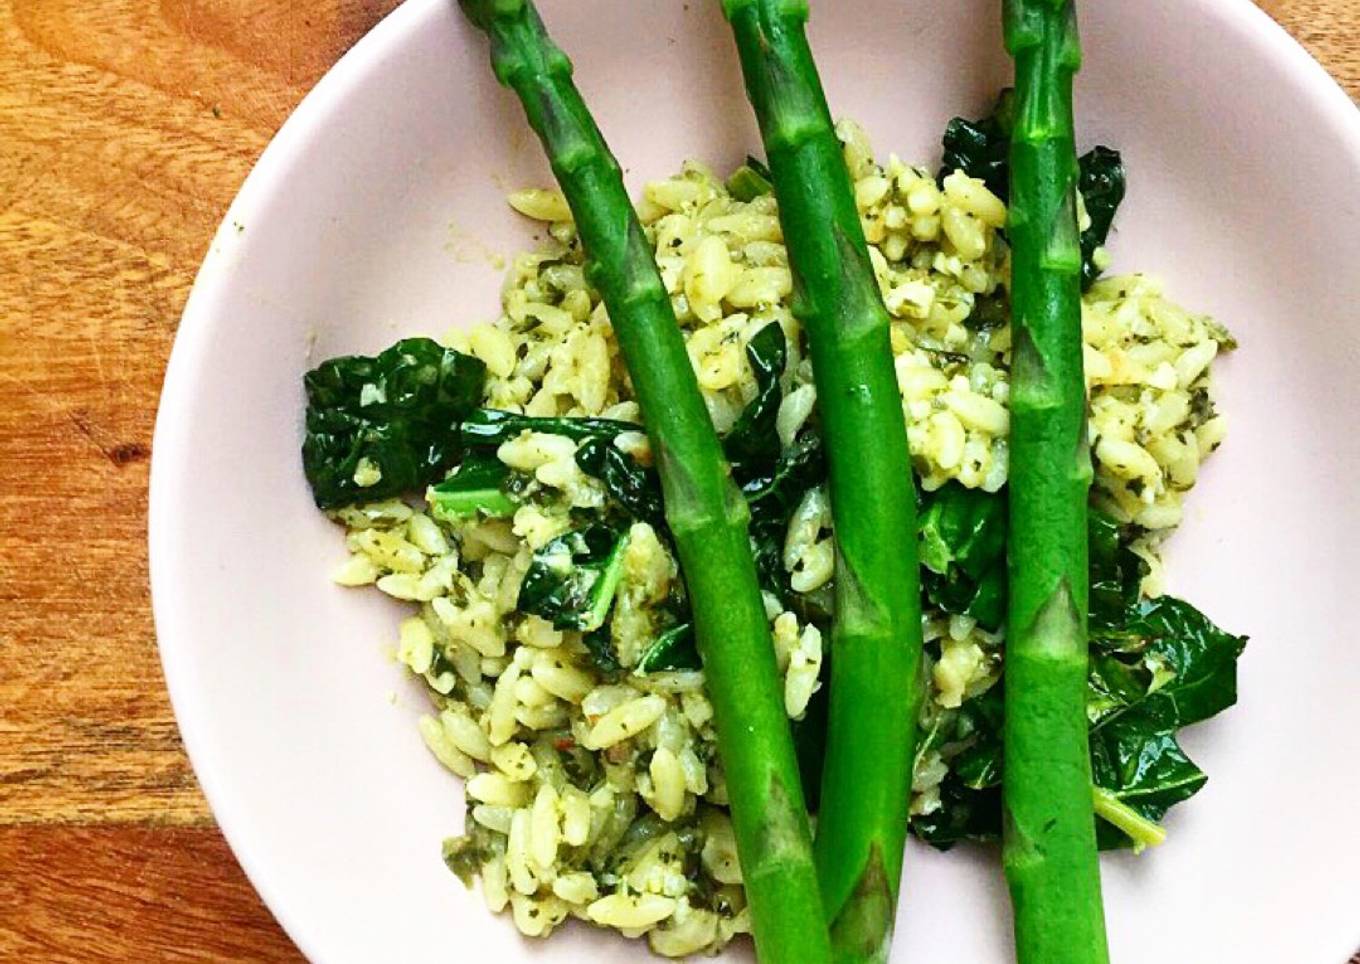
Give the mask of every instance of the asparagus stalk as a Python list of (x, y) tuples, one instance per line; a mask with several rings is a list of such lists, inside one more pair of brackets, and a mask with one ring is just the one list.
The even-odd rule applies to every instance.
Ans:
[(1012, 136), (1009, 232), (1012, 249), (1013, 362), (1011, 387), (1009, 608), (1006, 665), (1003, 783), (1005, 809), (1003, 859), (1014, 908), (1017, 955), (1021, 964), (1104, 964), (1108, 961), (1095, 835), (1085, 702), (1088, 660), (1086, 615), (1088, 599), (1087, 499), (1092, 472), (1088, 449), (1080, 312), (1081, 257), (1076, 209), (1077, 166), (1071, 92), (1080, 57), (1073, 0), (1004, 0), (1004, 38), (1015, 63), (1017, 105)]
[(606, 305), (657, 456), (666, 518), (675, 540), (692, 607), (696, 634), (714, 709), (738, 849), (759, 955), (768, 964), (815, 964), (829, 959), (828, 937), (822, 919), (808, 823), (770, 635), (748, 537), (749, 511), (733, 481), (700, 393), (667, 292), (622, 182), (620, 171), (571, 78), (571, 63), (551, 40), (530, 0), (459, 0), (464, 12), (491, 40), (491, 59), (498, 79), (517, 93), (531, 127), (537, 132), (574, 217), (588, 260), (588, 276)]
[(890, 941), (904, 848), (920, 695), (921, 623), (915, 509), (906, 429), (890, 344), (890, 323), (872, 268), (844, 160), (804, 30), (807, 0), (722, 0), (735, 36), (749, 97), (759, 121), (792, 267), (799, 281), (794, 310), (807, 333), (827, 449), (837, 554), (828, 742), (816, 844), (818, 873), (837, 960), (885, 960)]

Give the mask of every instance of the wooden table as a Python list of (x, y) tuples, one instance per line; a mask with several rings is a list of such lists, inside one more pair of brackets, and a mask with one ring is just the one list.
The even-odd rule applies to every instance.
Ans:
[[(144, 541), (148, 456), (162, 371), (193, 275), (221, 216), (255, 159), (295, 104), (337, 57), (395, 5), (398, 0), (0, 0), (0, 539), (0, 959), (35, 961), (118, 960), (297, 960), (298, 954), (254, 894), (218, 833), (180, 744), (161, 678), (151, 622)], [(1266, 5), (1355, 95), (1360, 95), (1360, 0), (1268, 0)]]

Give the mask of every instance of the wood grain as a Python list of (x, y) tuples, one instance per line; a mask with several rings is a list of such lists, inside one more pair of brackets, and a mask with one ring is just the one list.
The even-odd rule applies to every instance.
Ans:
[[(0, 960), (296, 960), (297, 955), (251, 890), (217, 833), (180, 745), (162, 682), (151, 625), (144, 543), (147, 469), (156, 400), (169, 347), (195, 270), (221, 215), (268, 139), (320, 74), (398, 0), (0, 0), (0, 407)], [(1321, 60), (1354, 96), (1360, 95), (1360, 0), (1265, 0), (1264, 6)]]
[(227, 961), (292, 962), (301, 959), (239, 871), (223, 839), (214, 828), (74, 827), (32, 825), (0, 829), (0, 960), (38, 962)]

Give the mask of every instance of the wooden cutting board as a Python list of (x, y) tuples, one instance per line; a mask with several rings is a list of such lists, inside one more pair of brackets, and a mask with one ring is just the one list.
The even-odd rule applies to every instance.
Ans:
[[(298, 960), (298, 954), (258, 900), (219, 835), (180, 746), (157, 660), (149, 605), (144, 538), (148, 455), (163, 366), (195, 271), (219, 220), (261, 150), (307, 89), (398, 0), (0, 0), (0, 476), (0, 961)], [(1269, 0), (1264, 5), (1328, 67), (1354, 97), (1360, 94), (1360, 0)]]

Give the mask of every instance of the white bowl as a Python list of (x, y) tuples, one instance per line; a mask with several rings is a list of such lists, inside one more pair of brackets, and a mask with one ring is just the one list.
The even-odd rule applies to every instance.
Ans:
[[(513, 100), (493, 83), (484, 41), (463, 23), (452, 0), (410, 0), (348, 54), (304, 102), (258, 163), (214, 241), (186, 310), (168, 373), (155, 437), (150, 536), (157, 633), (177, 716), (197, 773), (234, 852), (283, 926), (311, 958), (327, 962), (557, 959), (635, 960), (640, 946), (577, 926), (543, 946), (522, 940), (442, 867), (438, 843), (461, 825), (461, 788), (426, 753), (413, 724), (423, 700), (385, 654), (398, 610), (375, 593), (336, 589), (326, 577), (344, 553), (340, 532), (313, 509), (299, 463), (302, 372), (319, 359), (494, 316), (500, 276), (489, 256), (529, 245), (529, 231), (502, 203), (507, 186), (548, 183), (548, 172)], [(1173, 298), (1227, 322), (1243, 347), (1221, 366), (1232, 427), (1227, 445), (1211, 460), (1172, 553), (1171, 587), (1252, 640), (1242, 663), (1240, 706), (1188, 735), (1188, 749), (1212, 777), (1205, 790), (1169, 817), (1170, 841), (1155, 853), (1107, 856), (1103, 869), (1111, 940), (1120, 962), (1214, 961), (1334, 964), (1360, 946), (1360, 655), (1350, 606), (1360, 565), (1360, 509), (1351, 497), (1360, 473), (1360, 271), (1360, 126), (1354, 106), (1313, 61), (1247, 0), (1092, 0), (1081, 5), (1086, 64), (1079, 80), (1079, 141), (1120, 146), (1132, 176), (1112, 247), (1117, 268), (1163, 275)], [(679, 3), (561, 0), (542, 6), (634, 188), (694, 155), (725, 168), (758, 143), (716, 0)], [(945, 120), (982, 111), (1008, 76), (996, 0), (823, 0), (814, 4), (813, 39), (834, 111), (863, 121), (879, 150), (934, 164)], [(894, 960), (1006, 961), (1009, 957), (1009, 911), (994, 852), (966, 846), (946, 855), (911, 846)]]

